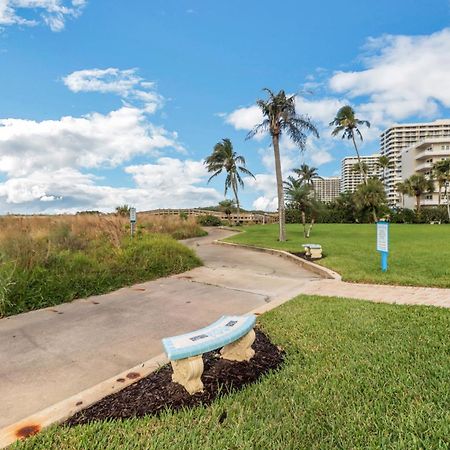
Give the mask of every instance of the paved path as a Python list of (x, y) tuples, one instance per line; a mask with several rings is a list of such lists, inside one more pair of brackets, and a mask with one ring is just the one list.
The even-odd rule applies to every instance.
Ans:
[(399, 304), (416, 305), (426, 305), (450, 308), (450, 289), (429, 288), (421, 287), (398, 286), (350, 283), (334, 280), (327, 279), (309, 283), (302, 292), (305, 294), (342, 297), (360, 299), (378, 302)]
[(245, 249), (231, 248), (212, 244), (213, 240), (234, 234), (223, 230), (213, 230), (208, 237), (185, 241), (204, 261), (205, 265), (180, 275), (144, 283), (110, 293), (0, 320), (0, 429), (145, 361), (163, 352), (160, 342), (162, 337), (194, 330), (214, 321), (222, 314), (242, 314), (267, 303), (288, 299), (302, 292), (308, 283), (318, 280), (317, 276), (282, 258)]

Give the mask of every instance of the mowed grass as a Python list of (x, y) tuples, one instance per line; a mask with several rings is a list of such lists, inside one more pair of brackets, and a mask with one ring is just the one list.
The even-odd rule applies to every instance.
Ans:
[(161, 417), (97, 423), (68, 429), (56, 426), (31, 439), (15, 445), (14, 449), (93, 449), (252, 449), (303, 449), (307, 450), (362, 449), (447, 450), (450, 446), (450, 342), (447, 335), (450, 325), (450, 310), (430, 307), (398, 306), (332, 298), (302, 296), (258, 318), (260, 325), (273, 341), (286, 350), (286, 360), (281, 370), (268, 374), (259, 382), (231, 395), (216, 400), (212, 405), (174, 413), (165, 411)]
[(380, 267), (380, 256), (376, 249), (376, 224), (319, 224), (315, 226), (309, 239), (303, 237), (302, 227), (297, 224), (287, 224), (288, 241), (278, 242), (278, 224), (271, 225), (258, 225), (246, 227), (243, 232), (226, 240), (230, 242), (284, 250), (291, 252), (299, 252), (303, 250), (301, 244), (310, 242), (322, 244), (324, 257), (318, 263), (340, 273), (345, 281), (418, 286), (428, 286), (450, 288), (450, 225), (422, 225), (390, 224), (390, 233), (389, 270), (384, 274)]

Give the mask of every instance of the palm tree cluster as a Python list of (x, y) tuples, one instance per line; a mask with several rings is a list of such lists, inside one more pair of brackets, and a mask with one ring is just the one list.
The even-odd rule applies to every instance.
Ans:
[[(285, 197), (289, 202), (299, 205), (304, 204), (304, 200), (300, 201), (300, 195), (304, 198), (314, 197), (314, 192), (312, 188), (312, 179), (317, 176), (317, 169), (310, 168), (305, 164), (294, 171), (298, 178), (289, 177), (286, 184), (283, 180), (280, 151), (280, 140), (283, 135), (290, 140), (304, 153), (309, 134), (317, 138), (319, 134), (316, 127), (308, 115), (297, 113), (296, 108), (295, 95), (287, 95), (285, 91), (281, 90), (277, 93), (265, 88), (267, 98), (257, 100), (256, 104), (262, 113), (263, 121), (254, 127), (247, 135), (248, 140), (261, 133), (269, 133), (271, 138), (274, 156), (278, 206), (279, 226), (279, 241), (286, 241)], [(212, 173), (208, 182), (223, 171), (227, 174), (225, 181), (225, 196), (229, 188), (233, 191), (239, 215), (239, 208), (238, 187), (244, 188), (244, 183), (241, 174), (255, 177), (246, 166), (244, 157), (234, 152), (232, 142), (228, 139), (224, 139), (216, 144), (211, 155), (206, 158), (205, 162), (208, 172)], [(364, 140), (359, 127), (364, 126), (370, 127), (370, 122), (356, 118), (355, 111), (349, 106), (341, 107), (330, 125), (335, 127), (332, 132), (333, 137), (341, 133), (343, 138), (352, 140), (358, 160), (359, 170), (366, 186), (369, 184), (368, 175), (361, 160), (356, 138)], [(373, 182), (368, 191), (375, 196)], [(372, 204), (370, 199), (364, 202)]]

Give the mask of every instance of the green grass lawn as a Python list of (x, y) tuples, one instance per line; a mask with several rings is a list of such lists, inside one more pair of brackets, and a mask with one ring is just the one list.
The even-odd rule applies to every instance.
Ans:
[(318, 263), (340, 273), (345, 281), (422, 286), (429, 286), (450, 288), (450, 225), (418, 225), (390, 224), (390, 241), (389, 270), (384, 274), (380, 268), (380, 256), (376, 249), (376, 226), (369, 224), (319, 224), (314, 227), (310, 239), (303, 238), (302, 227), (296, 224), (287, 225), (288, 240), (282, 243), (278, 241), (278, 224), (271, 225), (257, 225), (244, 228), (245, 232), (227, 239), (227, 241), (295, 252), (302, 251), (301, 244), (309, 242), (321, 244), (325, 258)]
[[(166, 412), (161, 417), (96, 423), (69, 429), (54, 427), (14, 447), (18, 449), (92, 450), (171, 449), (303, 449), (307, 450), (348, 449), (448, 449), (450, 445), (450, 342), (447, 335), (450, 325), (450, 310), (430, 307), (398, 306), (332, 298), (302, 296), (260, 317), (258, 322), (272, 340), (286, 350), (286, 360), (281, 370), (267, 375), (259, 382), (231, 395), (217, 399), (210, 407), (201, 407), (176, 413)], [(218, 419), (225, 411), (226, 418), (221, 424)]]

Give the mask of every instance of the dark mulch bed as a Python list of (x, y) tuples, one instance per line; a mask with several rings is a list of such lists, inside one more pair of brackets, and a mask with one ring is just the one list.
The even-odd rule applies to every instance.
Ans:
[[(309, 256), (306, 256), (304, 252), (288, 252), (290, 253), (305, 260), (314, 262), (318, 261), (317, 259), (313, 259)], [(325, 257), (325, 255), (322, 255), (322, 258), (319, 259), (324, 259)]]
[(157, 415), (166, 408), (177, 410), (186, 407), (191, 407), (210, 404), (217, 396), (226, 394), (241, 389), (245, 386), (256, 381), (264, 374), (279, 367), (284, 359), (284, 351), (270, 342), (267, 336), (261, 330), (256, 330), (256, 338), (252, 347), (255, 351), (255, 356), (248, 362), (234, 362), (220, 359), (219, 351), (210, 352), (203, 355), (204, 367), (202, 378), (204, 386), (204, 391), (190, 396), (182, 386), (171, 381), (172, 371), (171, 366), (167, 365), (139, 381), (116, 393), (106, 397), (97, 403), (77, 413), (65, 422), (64, 426), (71, 426), (108, 419), (121, 419), (151, 415)]

